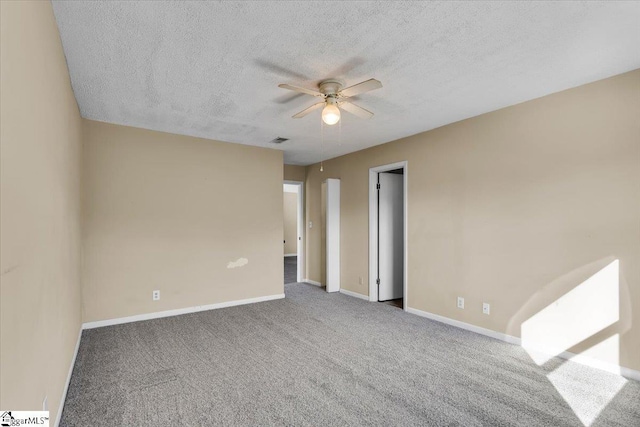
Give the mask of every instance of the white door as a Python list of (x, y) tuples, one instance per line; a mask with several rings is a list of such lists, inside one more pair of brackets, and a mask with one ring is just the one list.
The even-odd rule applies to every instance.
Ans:
[(326, 179), (326, 228), (326, 292), (338, 292), (340, 289), (340, 196), (340, 179)]
[(403, 174), (383, 173), (378, 174), (379, 182), (378, 196), (379, 204), (378, 220), (379, 224), (378, 236), (378, 262), (379, 274), (378, 301), (385, 301), (403, 297), (404, 239), (404, 231)]

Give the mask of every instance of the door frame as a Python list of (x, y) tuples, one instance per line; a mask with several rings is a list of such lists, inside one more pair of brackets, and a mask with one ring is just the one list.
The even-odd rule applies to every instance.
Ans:
[(376, 282), (378, 267), (378, 214), (377, 193), (378, 173), (398, 169), (403, 169), (403, 202), (404, 206), (403, 231), (403, 251), (404, 255), (403, 276), (403, 310), (406, 311), (408, 306), (408, 254), (407, 245), (408, 241), (407, 237), (408, 223), (408, 161), (401, 161), (395, 163), (369, 168), (369, 301), (378, 301), (378, 286)]
[(297, 243), (297, 282), (304, 282), (304, 275), (303, 271), (304, 267), (304, 230), (305, 232), (304, 223), (304, 182), (300, 181), (284, 180), (282, 184), (294, 185), (298, 187), (297, 198), (297, 232), (298, 236)]

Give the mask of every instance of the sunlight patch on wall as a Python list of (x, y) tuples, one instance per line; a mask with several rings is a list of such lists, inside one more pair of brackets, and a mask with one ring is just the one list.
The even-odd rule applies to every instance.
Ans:
[(620, 343), (619, 334), (616, 334), (603, 340), (577, 355), (571, 359), (578, 360), (582, 359), (591, 360), (592, 364), (600, 365), (601, 369), (620, 375), (620, 369), (619, 365), (620, 361)]
[(521, 328), (522, 345), (538, 365), (542, 365), (555, 356), (569, 349), (619, 320), (619, 261), (615, 260), (582, 283), (522, 323)]
[[(578, 365), (565, 363), (546, 376), (580, 420), (584, 426), (590, 426), (625, 385), (627, 380), (622, 377), (603, 372), (593, 372), (589, 375), (584, 375), (584, 370)], [(619, 335), (616, 334), (598, 344), (591, 349), (599, 353), (603, 352), (619, 354)]]
[(247, 258), (240, 258), (235, 261), (230, 261), (227, 265), (227, 269), (232, 269), (245, 266), (249, 262)]

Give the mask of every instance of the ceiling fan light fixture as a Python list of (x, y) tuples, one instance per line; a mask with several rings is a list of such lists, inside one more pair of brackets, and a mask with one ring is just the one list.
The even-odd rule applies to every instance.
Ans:
[(341, 120), (341, 115), (340, 108), (354, 115), (363, 119), (368, 119), (372, 117), (373, 113), (352, 103), (349, 98), (364, 93), (381, 88), (382, 84), (377, 79), (370, 79), (351, 86), (344, 89), (342, 82), (332, 79), (321, 81), (318, 86), (319, 91), (280, 83), (279, 87), (285, 89), (318, 97), (324, 99), (316, 103), (292, 116), (294, 118), (299, 119), (318, 109), (323, 108), (322, 115), (323, 122), (328, 125), (334, 125)]
[(340, 119), (340, 111), (338, 107), (334, 104), (329, 104), (324, 107), (322, 114), (322, 120), (328, 125), (333, 125), (337, 123)]

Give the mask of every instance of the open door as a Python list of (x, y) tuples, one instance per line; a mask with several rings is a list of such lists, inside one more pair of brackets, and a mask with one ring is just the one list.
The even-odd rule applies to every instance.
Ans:
[(404, 250), (404, 202), (403, 198), (404, 192), (404, 178), (402, 174), (381, 171), (378, 175), (378, 276), (379, 280), (378, 293), (378, 301), (385, 301), (403, 298)]
[(323, 184), (323, 188), (324, 194), (323, 199), (324, 205), (322, 209), (325, 213), (325, 225), (324, 229), (326, 234), (325, 240), (326, 278), (326, 292), (336, 292), (340, 291), (340, 195), (340, 179), (327, 179)]

